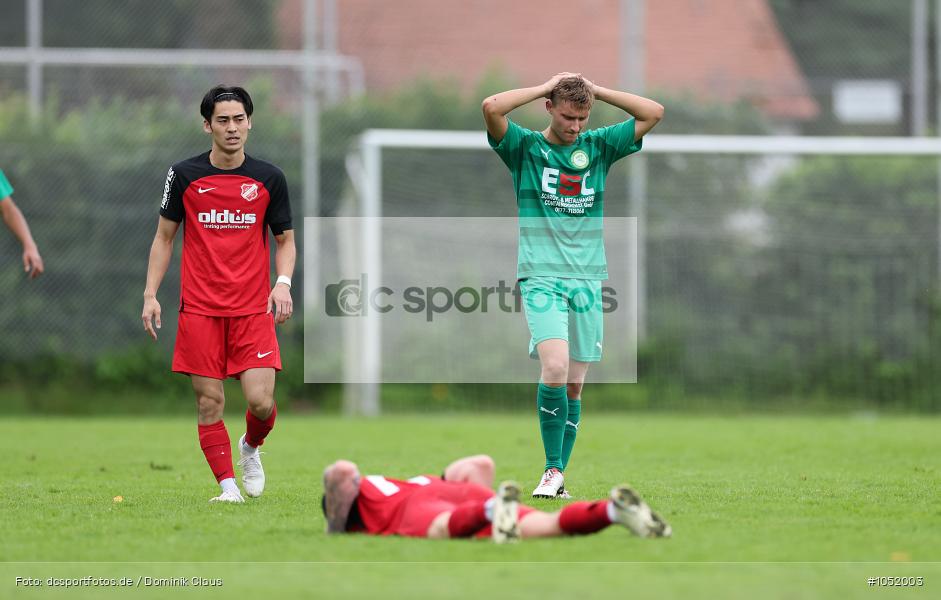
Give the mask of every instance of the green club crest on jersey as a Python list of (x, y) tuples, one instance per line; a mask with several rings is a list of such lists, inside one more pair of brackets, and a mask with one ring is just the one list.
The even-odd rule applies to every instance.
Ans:
[(573, 152), (570, 157), (570, 162), (573, 167), (580, 169), (587, 167), (589, 163), (589, 158), (587, 153), (583, 150), (580, 149)]

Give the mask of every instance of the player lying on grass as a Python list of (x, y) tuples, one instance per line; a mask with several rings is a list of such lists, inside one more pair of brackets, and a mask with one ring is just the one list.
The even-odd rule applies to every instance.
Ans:
[(610, 499), (591, 502), (574, 502), (551, 514), (519, 503), (520, 488), (515, 482), (502, 482), (495, 493), (492, 488), (495, 466), (490, 456), (478, 455), (460, 459), (450, 464), (440, 477), (425, 475), (405, 480), (390, 479), (379, 475), (361, 475), (356, 464), (345, 460), (339, 460), (327, 467), (324, 473), (324, 492), (322, 506), (327, 522), (327, 533), (361, 532), (376, 535), (396, 535), (433, 538), (472, 538), (491, 537), (497, 544), (524, 538), (590, 534), (601, 530), (614, 523), (621, 524), (640, 537), (670, 537), (672, 528), (626, 484), (612, 488)]

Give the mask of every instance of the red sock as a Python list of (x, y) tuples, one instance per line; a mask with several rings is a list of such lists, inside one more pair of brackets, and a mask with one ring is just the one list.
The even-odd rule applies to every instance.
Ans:
[(255, 416), (248, 409), (246, 412), (246, 430), (245, 443), (256, 448), (263, 444), (266, 437), (273, 427), (277, 412), (276, 404), (273, 404), (271, 413), (266, 420), (262, 420)]
[(448, 521), (448, 526), (449, 536), (453, 538), (470, 537), (488, 525), (490, 524), (486, 517), (484, 505), (486, 501), (476, 500), (471, 500), (463, 503), (453, 510)]
[(231, 455), (231, 445), (229, 436), (223, 421), (221, 420), (209, 425), (198, 425), (200, 445), (208, 463), (214, 475), (219, 482), (227, 478), (234, 478), (234, 473)]
[(559, 517), (559, 526), (566, 534), (588, 534), (596, 532), (607, 527), (611, 522), (607, 514), (607, 501), (598, 501), (594, 502), (574, 502), (564, 507), (561, 511)]

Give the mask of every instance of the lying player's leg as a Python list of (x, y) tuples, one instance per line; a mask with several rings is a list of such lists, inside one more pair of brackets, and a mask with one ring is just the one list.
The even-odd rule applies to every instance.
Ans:
[(240, 455), (239, 465), (242, 470), (242, 480), (247, 495), (257, 497), (262, 494), (265, 484), (265, 475), (262, 466), (258, 447), (263, 444), (266, 437), (273, 427), (277, 413), (274, 398), (275, 372), (274, 368), (251, 368), (241, 373), (241, 385), (248, 407), (246, 413), (246, 434), (241, 437), (238, 444)]
[(520, 538), (553, 537), (568, 535), (585, 535), (597, 532), (613, 524), (620, 524), (639, 537), (670, 537), (672, 531), (669, 525), (643, 501), (639, 495), (627, 485), (616, 486), (611, 492), (609, 499), (592, 502), (575, 502), (556, 512), (550, 513), (519, 504), (519, 486), (512, 482), (503, 482), (494, 497), (464, 502), (451, 510), (439, 513), (432, 521), (426, 537), (434, 539), (465, 538), (489, 536), (498, 543), (516, 540)]
[[(462, 538), (480, 537), (488, 534), (495, 543), (513, 542), (520, 538), (519, 517), (521, 510), (519, 503), (520, 490), (519, 485), (514, 482), (502, 482), (499, 487), (496, 494), (486, 498), (478, 498), (466, 501), (456, 506), (451, 510), (441, 512), (435, 516), (427, 530), (426, 537), (433, 539)], [(530, 509), (522, 507), (524, 513)]]
[(565, 535), (585, 535), (597, 532), (615, 523), (622, 525), (639, 537), (670, 537), (672, 533), (670, 526), (656, 513), (652, 510), (634, 490), (625, 484), (613, 488), (609, 499), (592, 502), (575, 502), (554, 513), (534, 511), (520, 517), (520, 532), (522, 538), (545, 537), (553, 537)]

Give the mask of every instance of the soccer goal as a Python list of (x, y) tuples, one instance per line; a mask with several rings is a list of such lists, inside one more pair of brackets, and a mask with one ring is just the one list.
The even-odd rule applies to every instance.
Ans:
[[(941, 140), (932, 138), (651, 135), (645, 139), (643, 151), (617, 163), (608, 175), (605, 196), (606, 242), (609, 263), (621, 259), (629, 272), (619, 296), (635, 320), (633, 333), (639, 341), (681, 338), (682, 351), (673, 359), (688, 385), (731, 385), (760, 375), (766, 361), (789, 361), (797, 371), (804, 365), (806, 349), (823, 342), (841, 351), (872, 342), (903, 355), (922, 342), (927, 318), (920, 293), (938, 284), (941, 259), (939, 195)], [(325, 309), (343, 317), (339, 333), (328, 334), (321, 323), (305, 319), (305, 381), (346, 381), (345, 413), (379, 415), (381, 385), (390, 381), (386, 366), (420, 363), (417, 345), (455, 345), (478, 334), (477, 325), (437, 329), (433, 339), (383, 344), (385, 308), (384, 269), (394, 257), (404, 260), (388, 238), (387, 226), (399, 227), (402, 239), (426, 236), (442, 248), (457, 236), (479, 241), (474, 252), (495, 248), (482, 262), (500, 262), (511, 280), (516, 259), (512, 227), (517, 212), (510, 177), (479, 131), (368, 130), (345, 159), (351, 186), (342, 221), (320, 229), (324, 239), (305, 240), (305, 248), (317, 244), (326, 264), (319, 265), (325, 282), (337, 277), (306, 312), (323, 316)], [(437, 318), (422, 275), (422, 256), (407, 255), (419, 285), (411, 308)], [(456, 310), (479, 305), (488, 288), (467, 292), (450, 288), (440, 294)], [(511, 335), (517, 353), (526, 354), (527, 328), (519, 314)], [(339, 285), (350, 272), (364, 275), (354, 289)], [(490, 220), (456, 228), (453, 219)], [(615, 224), (632, 232), (624, 237), (609, 229)], [(612, 251), (612, 239), (633, 238)], [(433, 381), (434, 374), (423, 373), (416, 381)], [(379, 288), (367, 289), (366, 277)], [(495, 307), (498, 293), (487, 296)], [(334, 375), (317, 371), (327, 366)]]

